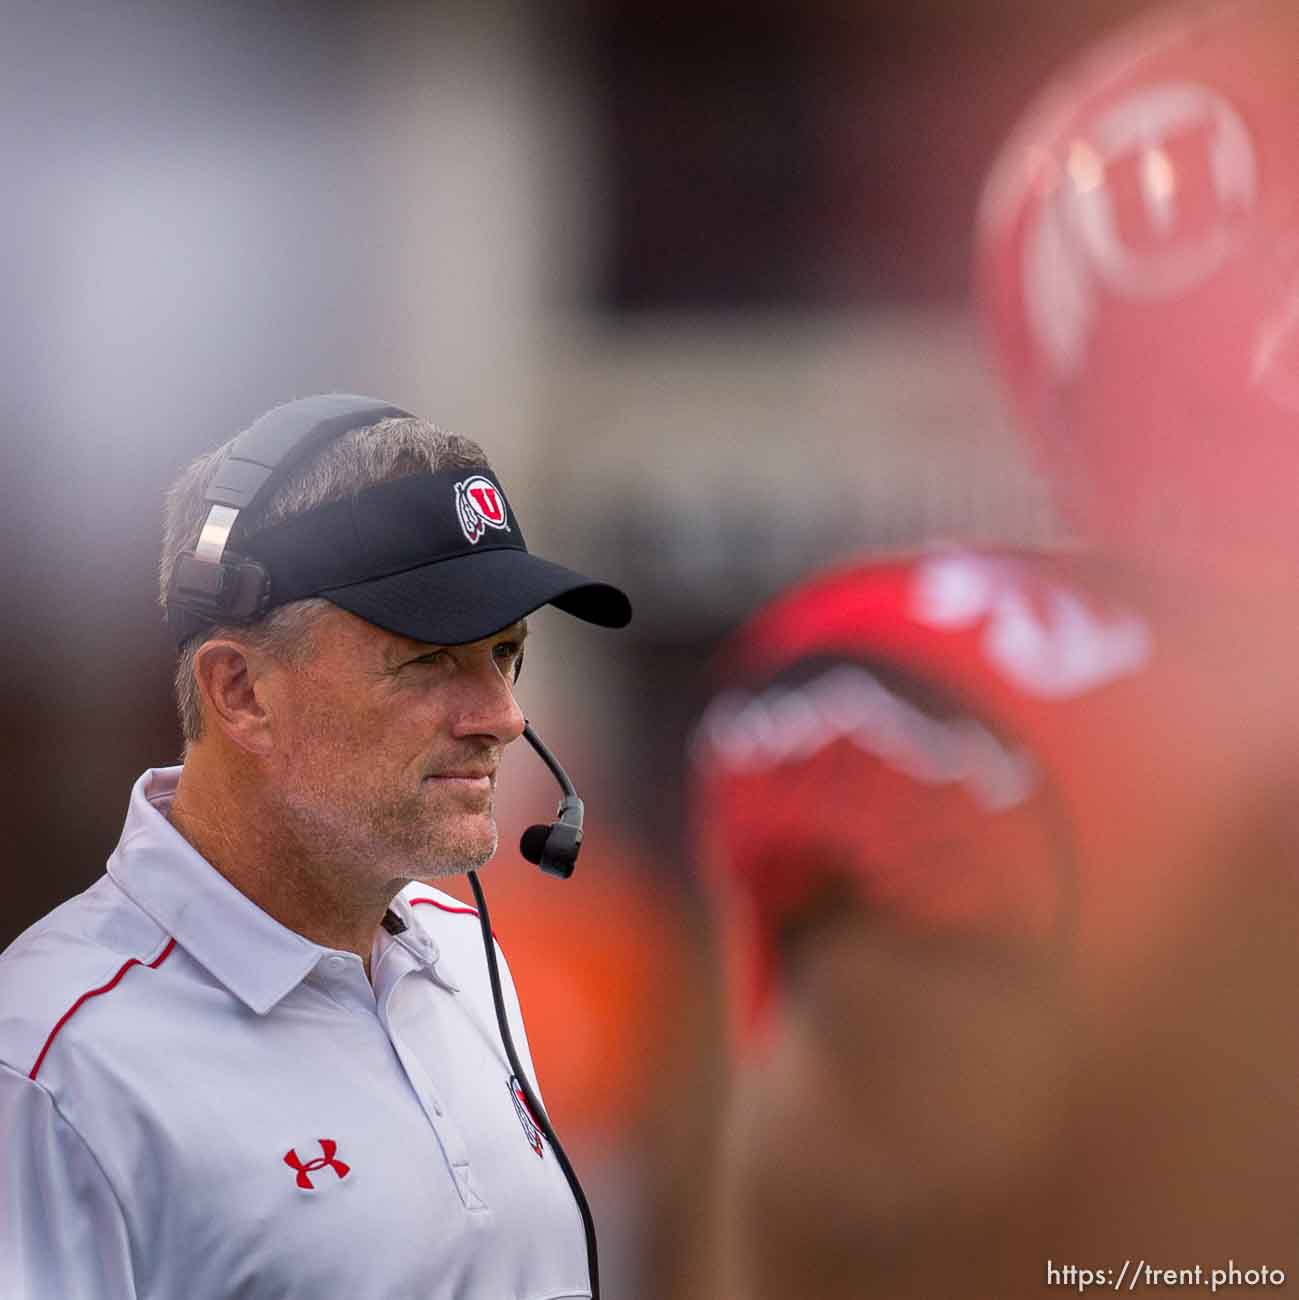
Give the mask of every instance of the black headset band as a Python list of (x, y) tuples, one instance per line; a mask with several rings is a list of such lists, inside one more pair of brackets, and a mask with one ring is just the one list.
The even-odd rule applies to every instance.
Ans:
[(205, 491), (205, 502), (244, 511), (255, 505), (282, 474), (323, 445), (356, 428), (366, 427), (387, 418), (411, 418), (409, 412), (377, 399), (349, 394), (327, 394), (290, 402), (270, 410), (239, 435)]

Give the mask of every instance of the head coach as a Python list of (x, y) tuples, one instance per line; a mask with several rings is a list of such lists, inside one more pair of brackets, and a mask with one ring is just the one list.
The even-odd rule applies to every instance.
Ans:
[(524, 1077), (533, 1074), (513, 983), (475, 915), (429, 882), (483, 865), (496, 850), (493, 792), (502, 751), (526, 729), (514, 694), (530, 612), (549, 603), (589, 622), (618, 628), (631, 617), (625, 594), (528, 553), (513, 508), (480, 448), (376, 399), (329, 394), (282, 405), (184, 473), (169, 496), (161, 570), (163, 603), (181, 654), (175, 682), (185, 746), (183, 765), (147, 771), (132, 789), (122, 837), (98, 882), (27, 930), (0, 958), (0, 1295), (28, 1300), (196, 1300), (281, 1298), (555, 1300), (598, 1292), (584, 1237), (585, 1205)]

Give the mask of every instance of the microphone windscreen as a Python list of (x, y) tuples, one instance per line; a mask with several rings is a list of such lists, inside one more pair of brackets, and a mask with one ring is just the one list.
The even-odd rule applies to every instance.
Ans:
[(520, 851), (523, 857), (534, 864), (540, 864), (551, 827), (546, 824), (536, 824), (527, 828), (521, 836), (520, 845)]

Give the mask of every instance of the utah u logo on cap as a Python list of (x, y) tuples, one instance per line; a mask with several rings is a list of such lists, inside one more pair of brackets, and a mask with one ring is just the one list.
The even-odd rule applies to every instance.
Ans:
[(457, 514), (463, 531), (469, 542), (476, 545), (488, 527), (507, 531), (509, 527), (505, 501), (500, 489), (486, 477), (479, 475), (455, 484)]

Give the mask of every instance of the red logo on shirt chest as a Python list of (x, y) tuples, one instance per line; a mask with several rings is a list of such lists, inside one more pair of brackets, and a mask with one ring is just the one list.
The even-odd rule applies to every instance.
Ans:
[(340, 1181), (350, 1173), (350, 1166), (336, 1159), (337, 1143), (329, 1139), (318, 1139), (321, 1150), (321, 1157), (304, 1164), (292, 1147), (283, 1157), (284, 1163), (297, 1172), (297, 1186), (306, 1190), (316, 1190), (309, 1174), (328, 1168), (332, 1169)]

